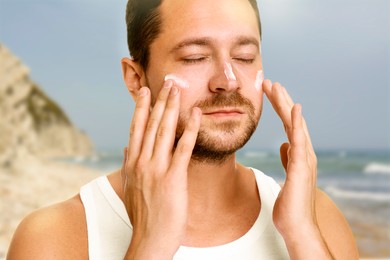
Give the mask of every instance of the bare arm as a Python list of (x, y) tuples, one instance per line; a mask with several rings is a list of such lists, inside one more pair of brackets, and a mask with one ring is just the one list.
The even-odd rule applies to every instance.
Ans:
[(42, 259), (88, 259), (87, 238), (87, 233), (84, 210), (79, 195), (69, 200), (34, 212), (26, 217), (20, 224), (14, 234), (7, 256), (7, 260)]
[(332, 253), (335, 259), (359, 259), (359, 255), (356, 243), (351, 229), (348, 223), (342, 213), (337, 207), (331, 199), (321, 190), (317, 189), (316, 196), (316, 215), (320, 232), (327, 245), (329, 249)]

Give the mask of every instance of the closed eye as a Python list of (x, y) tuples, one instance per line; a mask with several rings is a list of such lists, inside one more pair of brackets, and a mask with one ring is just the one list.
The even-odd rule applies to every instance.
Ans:
[(207, 57), (203, 57), (199, 58), (188, 58), (182, 59), (183, 62), (187, 64), (190, 64), (199, 63), (207, 59), (205, 58)]
[(251, 64), (255, 61), (255, 58), (234, 58), (234, 60), (242, 63)]
[(183, 62), (185, 64), (194, 64), (203, 62), (207, 60), (211, 57), (211, 55), (206, 53), (189, 53), (191, 54), (183, 55), (179, 56), (179, 61)]
[(207, 60), (208, 57), (206, 56), (199, 56), (195, 57), (187, 57), (180, 59), (184, 62), (183, 63), (187, 64), (191, 64), (200, 63), (206, 60)]

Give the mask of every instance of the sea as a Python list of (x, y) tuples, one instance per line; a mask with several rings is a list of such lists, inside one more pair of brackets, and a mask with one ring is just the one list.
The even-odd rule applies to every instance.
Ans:
[[(390, 150), (320, 150), (316, 152), (318, 160), (318, 187), (328, 194), (343, 213), (350, 224), (358, 245), (361, 256), (368, 257), (390, 257)], [(247, 149), (237, 152), (237, 160), (244, 165), (256, 168), (273, 177), (280, 183), (284, 182), (285, 175), (278, 152), (263, 150), (251, 150)], [(104, 173), (109, 173), (121, 167), (123, 158), (122, 151), (107, 150), (98, 151), (93, 157), (71, 158), (67, 161), (96, 169)]]

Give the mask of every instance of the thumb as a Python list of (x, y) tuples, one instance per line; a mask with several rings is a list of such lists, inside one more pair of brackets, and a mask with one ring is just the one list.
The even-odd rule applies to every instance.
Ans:
[(290, 144), (286, 142), (287, 143), (283, 143), (280, 147), (280, 156), (282, 164), (285, 170), (286, 171), (287, 171), (288, 161), (288, 151), (290, 147)]

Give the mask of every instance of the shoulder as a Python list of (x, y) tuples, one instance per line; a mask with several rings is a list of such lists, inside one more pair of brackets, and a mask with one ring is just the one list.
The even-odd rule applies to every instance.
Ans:
[(342, 259), (358, 259), (358, 252), (355, 240), (351, 229), (347, 221), (341, 212), (336, 205), (327, 194), (319, 189), (317, 189), (316, 196), (316, 213), (317, 219), (321, 234), (332, 253), (336, 256), (342, 256)]
[(279, 184), (274, 178), (259, 170), (255, 168), (250, 168), (253, 172), (254, 173), (259, 190), (269, 190), (273, 197), (273, 199), (276, 199), (281, 189), (282, 185), (283, 184)]
[(15, 233), (10, 246), (7, 259), (75, 259), (88, 258), (88, 252), (87, 231), (84, 208), (79, 195), (68, 200), (36, 211), (27, 216), (19, 225)]

